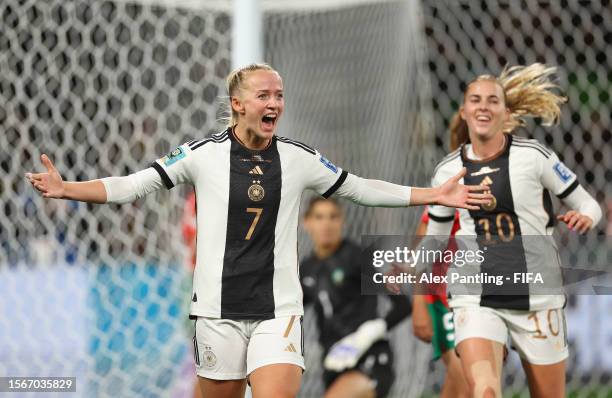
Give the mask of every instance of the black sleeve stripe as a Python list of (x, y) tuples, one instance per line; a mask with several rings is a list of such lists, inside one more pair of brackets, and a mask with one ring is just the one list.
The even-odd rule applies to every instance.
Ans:
[(527, 139), (522, 137), (514, 136), (513, 137), (513, 142), (516, 142), (528, 144), (535, 146), (539, 148), (550, 155), (552, 155), (552, 151), (544, 145), (537, 141), (538, 140)]
[(216, 134), (211, 137), (210, 139), (216, 142), (224, 141), (229, 138), (229, 136), (227, 132), (222, 133), (217, 135)]
[(522, 143), (514, 142), (513, 145), (517, 147), (528, 148), (535, 149), (548, 159), (550, 157), (550, 153), (547, 152), (542, 148), (532, 144), (526, 143)]
[(224, 138), (225, 135), (228, 135), (231, 130), (231, 128), (228, 128), (222, 132), (217, 133), (213, 134), (212, 133), (212, 138), (216, 138), (221, 139), (219, 138)]
[(195, 145), (191, 147), (192, 152), (193, 151), (198, 148), (204, 145), (209, 142), (213, 142), (213, 140), (211, 139), (207, 139), (200, 141)]
[(169, 191), (171, 189), (175, 186), (169, 177), (166, 172), (159, 163), (155, 162), (154, 161), (151, 165), (158, 173), (160, 176), (165, 186)]
[(316, 154), (316, 151), (312, 148), (300, 142), (289, 139), (285, 137), (283, 137), (277, 136), (277, 140), (281, 142), (293, 145), (303, 149), (308, 152), (312, 154)]
[(428, 212), (428, 217), (432, 220), (441, 223), (445, 223), (454, 221), (455, 217), (455, 215), (444, 217), (437, 216), (433, 214), (430, 212)]
[(193, 151), (193, 147), (197, 145), (198, 145), (204, 141), (207, 141), (207, 139), (202, 139), (204, 140), (195, 140), (188, 143), (188, 145)]
[(199, 142), (190, 149), (193, 151), (210, 142), (218, 143), (222, 143), (228, 140), (229, 140), (229, 136), (225, 136), (224, 138), (218, 140), (214, 139), (207, 139)]
[(575, 189), (579, 187), (580, 184), (579, 184), (577, 179), (561, 193), (556, 196), (560, 199), (563, 199), (572, 193)]
[(227, 132), (223, 132), (223, 133), (216, 134), (209, 138), (204, 139), (200, 140), (194, 140), (188, 143), (188, 145), (192, 150), (196, 149), (205, 144), (209, 142), (213, 142), (220, 143), (225, 141), (230, 138), (229, 137)]
[(322, 196), (327, 199), (328, 198), (335, 193), (338, 188), (343, 184), (347, 177), (348, 173), (347, 171), (343, 170), (340, 176), (333, 186), (328, 189)]

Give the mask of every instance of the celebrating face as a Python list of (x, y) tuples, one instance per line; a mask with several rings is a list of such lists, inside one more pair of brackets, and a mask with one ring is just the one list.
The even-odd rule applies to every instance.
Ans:
[(277, 72), (268, 70), (258, 70), (249, 73), (238, 91), (237, 95), (231, 97), (232, 109), (238, 113), (238, 123), (244, 125), (248, 131), (260, 138), (266, 140), (272, 138), (275, 132), (276, 127), (284, 109), (283, 86), (281, 78)]
[(474, 82), (469, 85), (464, 97), (464, 103), (460, 111), (461, 118), (467, 123), (471, 138), (474, 139), (486, 140), (503, 131), (503, 127), (509, 116), (509, 111), (506, 107), (503, 90), (501, 86), (495, 81), (484, 80)]

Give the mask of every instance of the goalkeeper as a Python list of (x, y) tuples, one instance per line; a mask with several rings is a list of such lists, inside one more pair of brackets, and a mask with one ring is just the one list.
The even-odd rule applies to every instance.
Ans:
[(304, 305), (313, 304), (319, 330), (319, 341), (323, 349), (323, 381), (326, 389), (325, 398), (356, 397), (383, 397), (387, 395), (394, 381), (393, 356), (386, 332), (399, 323), (409, 315), (411, 307), (404, 296), (390, 296), (392, 308), (383, 319), (378, 316), (376, 295), (361, 295), (362, 264), (365, 257), (358, 246), (342, 237), (343, 217), (342, 210), (336, 201), (317, 197), (312, 200), (304, 216), (304, 225), (314, 244), (313, 253), (301, 263), (300, 276), (304, 293)]

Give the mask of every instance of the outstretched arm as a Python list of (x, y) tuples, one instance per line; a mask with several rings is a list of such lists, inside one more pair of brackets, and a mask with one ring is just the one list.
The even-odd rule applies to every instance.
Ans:
[(41, 160), (47, 171), (42, 173), (26, 173), (26, 177), (35, 188), (42, 193), (43, 197), (48, 198), (68, 199), (94, 203), (105, 203), (107, 199), (107, 195), (103, 183), (99, 180), (94, 180), (83, 182), (65, 182), (47, 155), (43, 154)]
[(149, 168), (124, 177), (110, 177), (83, 182), (65, 182), (49, 158), (43, 154), (40, 159), (48, 171), (41, 173), (26, 173), (26, 177), (39, 192), (46, 198), (68, 199), (94, 203), (125, 203), (130, 202), (162, 187), (162, 179), (154, 169)]
[(429, 188), (412, 188), (412, 192), (410, 205), (440, 205), (453, 208), (464, 208), (470, 210), (478, 210), (482, 204), (488, 204), (492, 198), (491, 193), (481, 193), (490, 189), (483, 185), (463, 185), (459, 183), (467, 171), (465, 167), (460, 172), (446, 181), (440, 186)]
[(343, 196), (361, 205), (387, 207), (399, 207), (434, 204), (457, 208), (464, 208), (472, 210), (478, 210), (480, 205), (488, 203), (492, 198), (489, 193), (480, 193), (488, 189), (486, 186), (468, 186), (458, 183), (466, 172), (465, 167), (462, 171), (439, 186), (431, 188), (417, 188), (398, 185), (382, 181), (365, 179), (349, 174), (336, 192), (339, 196)]

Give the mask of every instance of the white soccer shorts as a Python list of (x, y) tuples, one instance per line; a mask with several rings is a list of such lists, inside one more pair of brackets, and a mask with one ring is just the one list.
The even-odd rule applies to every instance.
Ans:
[(303, 335), (302, 318), (298, 315), (267, 320), (239, 321), (198, 317), (195, 323), (194, 350), (195, 354), (196, 372), (198, 376), (216, 380), (227, 380), (244, 379), (256, 369), (270, 364), (294, 364), (305, 370), (303, 352)]
[(567, 332), (565, 316), (563, 308), (537, 311), (509, 310), (474, 306), (453, 308), (453, 314), (457, 346), (463, 341), (470, 338), (482, 338), (492, 340), (505, 345), (510, 339), (510, 346), (517, 351), (521, 358), (534, 365), (545, 365), (558, 363), (568, 358)]

